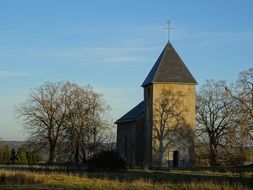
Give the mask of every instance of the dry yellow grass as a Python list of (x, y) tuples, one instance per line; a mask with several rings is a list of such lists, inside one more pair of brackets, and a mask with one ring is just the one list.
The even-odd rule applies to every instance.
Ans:
[(22, 172), (14, 171), (0, 170), (0, 189), (12, 190), (16, 189), (18, 190), (25, 189), (46, 190), (57, 189), (61, 190), (66, 189), (102, 190), (161, 190), (191, 190), (195, 189), (206, 190), (216, 190), (220, 189), (227, 190), (237, 190), (248, 189), (240, 184), (230, 184), (226, 183), (220, 184), (216, 182), (208, 181), (196, 182), (193, 181), (189, 183), (166, 183), (152, 182), (152, 180), (140, 179), (135, 180), (131, 181), (123, 181), (107, 179), (88, 178), (87, 176), (74, 175), (74, 174), (69, 175), (61, 173), (52, 173), (48, 174), (44, 173)]

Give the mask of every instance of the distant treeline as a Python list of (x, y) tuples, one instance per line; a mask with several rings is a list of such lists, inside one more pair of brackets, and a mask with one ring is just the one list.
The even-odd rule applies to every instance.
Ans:
[(2, 143), (1, 145), (0, 143), (0, 164), (35, 164), (43, 161), (43, 158), (34, 150), (29, 150), (23, 146), (19, 147), (16, 151), (13, 147), (12, 149), (7, 145)]

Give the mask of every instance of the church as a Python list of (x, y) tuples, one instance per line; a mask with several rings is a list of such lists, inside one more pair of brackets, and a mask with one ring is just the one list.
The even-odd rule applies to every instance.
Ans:
[(114, 123), (117, 124), (117, 152), (126, 160), (128, 167), (189, 167), (194, 165), (194, 137), (193, 132), (195, 128), (195, 110), (196, 92), (195, 87), (197, 83), (193, 76), (179, 56), (170, 42), (168, 42), (150, 71), (141, 86), (143, 88), (144, 100), (134, 107)]

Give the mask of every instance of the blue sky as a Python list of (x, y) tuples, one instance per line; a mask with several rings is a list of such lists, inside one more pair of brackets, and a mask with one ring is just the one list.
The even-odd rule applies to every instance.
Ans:
[(21, 140), (25, 139), (22, 127), (14, 118), (14, 107), (22, 103), (29, 94), (31, 90), (46, 81), (69, 81), (76, 82), (82, 85), (90, 84), (96, 90), (104, 94), (105, 98), (112, 108), (111, 115), (114, 120), (118, 118), (132, 107), (142, 100), (143, 92), (140, 86), (167, 42), (167, 34), (164, 28), (168, 19), (172, 21), (172, 26), (176, 28), (172, 33), (171, 40), (175, 48), (198, 82), (200, 87), (208, 79), (223, 79), (234, 82), (240, 72), (253, 66), (253, 1), (249, 0), (164, 0), (92, 0), (88, 1), (82, 0), (69, 1), (63, 0), (29, 0), (0, 0), (0, 133), (0, 137), (9, 140)]

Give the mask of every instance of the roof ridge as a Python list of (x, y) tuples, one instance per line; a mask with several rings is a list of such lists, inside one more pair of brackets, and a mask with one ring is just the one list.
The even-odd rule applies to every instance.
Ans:
[(128, 122), (135, 121), (140, 115), (144, 113), (144, 101), (142, 101), (138, 104), (125, 114), (119, 119), (114, 123), (116, 124), (126, 122)]
[[(168, 50), (169, 52), (172, 46), (168, 46), (172, 43), (168, 42), (165, 47), (163, 51), (160, 56), (161, 56), (160, 62), (162, 60), (165, 54), (167, 48), (170, 48)], [(159, 63), (157, 67), (156, 72), (160, 67), (161, 65), (159, 61)], [(155, 76), (159, 73), (155, 72), (154, 77), (155, 78), (157, 77)]]
[(149, 78), (154, 78), (157, 70), (159, 66), (160, 61), (164, 53), (168, 43), (167, 43), (165, 47), (163, 48), (162, 52), (159, 56), (155, 63), (149, 72), (147, 76), (143, 82), (141, 86), (143, 87), (145, 86), (145, 82), (146, 84), (149, 80), (153, 80)]
[(194, 80), (196, 85), (197, 83), (197, 82), (193, 76), (191, 72), (188, 68), (184, 62), (178, 54), (176, 50), (175, 49), (171, 43), (171, 49), (175, 51), (175, 53), (180, 61), (181, 61), (181, 65), (182, 63), (185, 68), (190, 74)]

